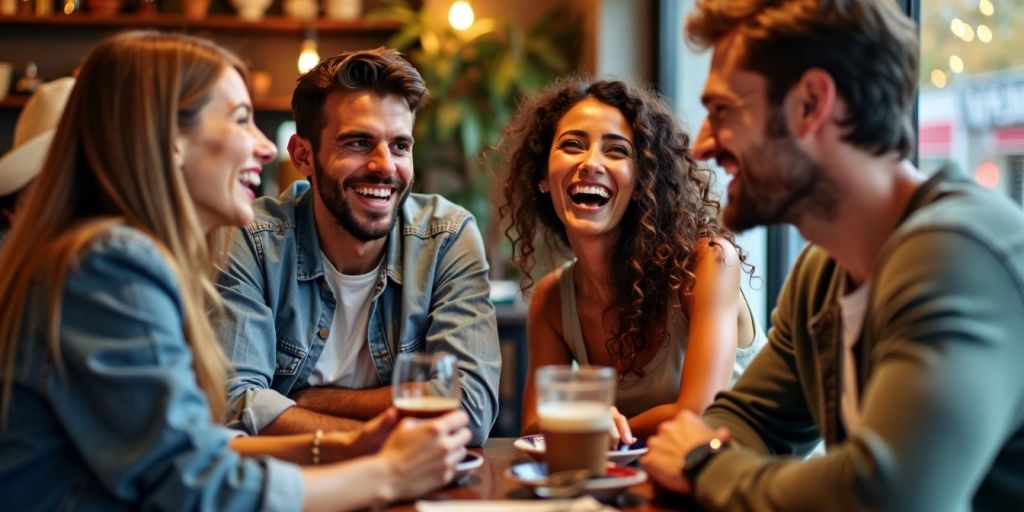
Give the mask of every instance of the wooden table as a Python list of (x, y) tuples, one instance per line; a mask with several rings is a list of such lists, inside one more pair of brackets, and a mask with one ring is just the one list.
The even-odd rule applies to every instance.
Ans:
[[(488, 440), (484, 447), (471, 450), (482, 455), (484, 459), (484, 464), (465, 478), (461, 485), (448, 487), (423, 497), (428, 500), (486, 500), (509, 499), (536, 499), (529, 490), (508, 478), (504, 474), (505, 470), (513, 464), (531, 460), (527, 456), (513, 447), (514, 438), (493, 438)], [(671, 508), (666, 508), (652, 503), (653, 487), (651, 481), (631, 487), (610, 504), (622, 510), (633, 512), (691, 511), (698, 510), (691, 504), (680, 504)], [(415, 511), (414, 501), (390, 505), (379, 510), (399, 512), (408, 512)]]

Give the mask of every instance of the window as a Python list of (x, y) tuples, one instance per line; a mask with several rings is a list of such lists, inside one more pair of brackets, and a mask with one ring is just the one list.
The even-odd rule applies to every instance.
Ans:
[(1024, 33), (1014, 27), (1024, 15), (1024, 2), (1016, 0), (920, 0), (921, 62), (919, 108), (919, 166), (927, 173), (948, 162), (986, 187), (1002, 191), (1019, 205), (1022, 201), (1022, 183), (1024, 179), (1024, 54), (1020, 50), (1024, 42)]
[[(685, 46), (682, 29), (683, 19), (693, 8), (695, 0), (661, 0), (659, 6), (659, 60), (658, 64), (659, 74), (658, 84), (661, 91), (674, 106), (677, 115), (688, 132), (695, 137), (706, 114), (700, 98), (710, 65), (711, 51), (695, 53)], [(752, 229), (738, 236), (737, 241), (755, 270), (754, 278), (741, 278), (743, 291), (760, 325), (766, 328), (781, 285), (803, 243), (795, 229), (788, 226)], [(728, 178), (721, 169), (716, 169), (715, 190), (724, 201)], [(782, 247), (782, 251), (771, 251), (768, 247)]]

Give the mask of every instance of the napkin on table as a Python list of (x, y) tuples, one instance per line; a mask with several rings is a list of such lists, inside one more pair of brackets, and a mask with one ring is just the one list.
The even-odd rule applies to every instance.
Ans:
[(615, 512), (614, 508), (602, 504), (591, 496), (585, 496), (576, 499), (558, 500), (472, 500), (416, 501), (416, 512), (561, 512)]

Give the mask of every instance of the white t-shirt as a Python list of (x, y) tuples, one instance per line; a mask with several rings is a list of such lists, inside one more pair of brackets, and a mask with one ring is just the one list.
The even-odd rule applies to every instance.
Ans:
[(309, 385), (357, 389), (376, 387), (381, 385), (369, 352), (367, 337), (371, 299), (379, 273), (379, 267), (366, 274), (351, 276), (339, 272), (321, 251), (326, 281), (334, 294), (337, 304), (323, 351), (309, 379)]
[(842, 320), (843, 350), (842, 355), (841, 415), (847, 432), (853, 434), (860, 426), (860, 412), (856, 365), (856, 361), (853, 350), (859, 340), (868, 305), (871, 284), (870, 280), (864, 283), (852, 292), (846, 293), (847, 284), (844, 279), (842, 291), (843, 295), (839, 298)]

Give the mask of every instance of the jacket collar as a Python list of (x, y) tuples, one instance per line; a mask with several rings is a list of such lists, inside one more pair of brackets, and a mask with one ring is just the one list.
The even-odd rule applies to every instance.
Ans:
[(820, 426), (822, 437), (828, 446), (841, 441), (845, 436), (841, 424), (839, 406), (839, 381), (842, 345), (841, 340), (841, 313), (838, 303), (839, 294), (843, 288), (842, 280), (847, 278), (845, 273), (833, 259), (823, 270), (830, 273), (829, 283), (821, 300), (820, 308), (807, 322), (807, 332), (812, 339), (811, 346), (815, 352), (815, 357), (820, 369), (817, 376), (819, 393), (818, 398), (818, 409), (823, 416)]
[(943, 186), (946, 182), (955, 181), (960, 179), (952, 169), (948, 167), (943, 167), (919, 186), (912, 196), (901, 215), (900, 220), (900, 224), (907, 220), (913, 213), (924, 205), (929, 204), (935, 200), (937, 196), (941, 195), (947, 191), (947, 187)]
[(324, 272), (321, 256), (319, 238), (317, 234), (313, 208), (313, 200), (310, 183), (304, 180), (299, 180), (294, 183), (287, 192), (291, 197), (295, 211), (295, 225), (297, 256), (297, 279), (301, 281), (312, 280), (323, 276)]

